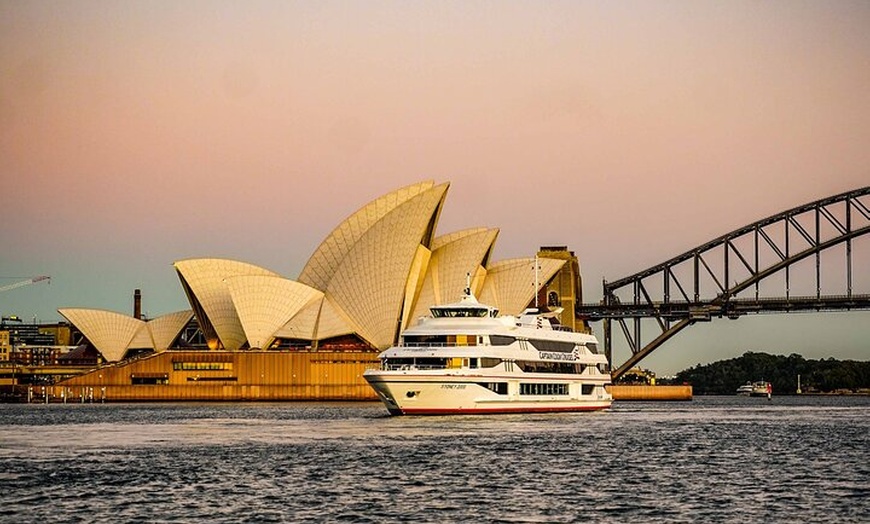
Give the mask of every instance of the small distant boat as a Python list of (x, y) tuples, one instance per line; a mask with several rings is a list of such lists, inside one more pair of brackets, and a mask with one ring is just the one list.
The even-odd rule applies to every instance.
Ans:
[(740, 386), (736, 391), (737, 395), (757, 397), (766, 397), (770, 398), (772, 394), (772, 384), (766, 381), (759, 381), (755, 382), (748, 382), (745, 384)]

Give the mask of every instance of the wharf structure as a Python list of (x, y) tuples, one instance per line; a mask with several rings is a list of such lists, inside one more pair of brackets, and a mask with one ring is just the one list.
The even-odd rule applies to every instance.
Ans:
[(575, 307), (583, 302), (578, 258), (564, 246), (541, 247), (536, 257), (491, 261), (498, 229), (483, 227), (436, 235), (436, 229), (449, 185), (428, 181), (401, 188), (370, 202), (338, 225), (315, 251), (295, 281), (273, 271), (246, 262), (213, 258), (191, 258), (173, 264), (192, 308), (151, 319), (141, 318), (141, 294), (134, 294), (134, 316), (103, 310), (71, 308), (58, 309), (102, 356), (106, 364), (81, 375), (58, 382), (45, 389), (45, 398), (116, 401), (177, 400), (376, 400), (376, 395), (362, 378), (363, 370), (377, 365), (377, 353), (393, 344), (403, 330), (416, 324), (431, 306), (454, 302), (468, 282), (481, 301), (499, 308), (503, 314), (516, 315), (537, 302), (543, 307), (561, 308), (561, 324), (586, 332), (589, 326), (575, 315)]

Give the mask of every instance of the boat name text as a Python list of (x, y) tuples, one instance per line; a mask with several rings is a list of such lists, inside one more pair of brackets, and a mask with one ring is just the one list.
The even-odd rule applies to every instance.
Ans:
[(549, 352), (539, 351), (539, 355), (541, 359), (548, 360), (575, 361), (576, 357), (573, 353), (563, 353)]

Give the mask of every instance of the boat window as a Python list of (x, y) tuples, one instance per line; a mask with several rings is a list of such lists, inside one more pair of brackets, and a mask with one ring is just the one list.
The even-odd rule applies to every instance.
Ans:
[(513, 337), (500, 335), (489, 335), (491, 345), (496, 346), (507, 346), (512, 344), (517, 340)]
[(487, 308), (462, 308), (450, 307), (446, 308), (434, 307), (430, 309), (430, 310), (434, 318), (482, 318), (487, 316)]
[(564, 383), (520, 383), (520, 395), (568, 395), (568, 384)]
[(581, 390), (581, 394), (584, 395), (590, 395), (593, 393), (595, 385), (591, 384), (582, 384)]
[(436, 346), (444, 347), (448, 345), (448, 337), (445, 335), (421, 335), (417, 336), (409, 335), (404, 335), (404, 345), (411, 347)]
[(458, 369), (462, 368), (463, 360), (461, 357), (453, 357), (455, 358), (451, 358), (447, 359), (447, 367), (450, 369)]
[(449, 359), (443, 358), (415, 358), (415, 364), (418, 369), (443, 369), (447, 367)]
[(383, 370), (398, 370), (421, 369), (443, 369), (447, 367), (448, 359), (442, 358), (417, 358), (408, 357), (404, 358), (395, 358), (383, 359)]
[(478, 383), (478, 385), (488, 389), (500, 395), (506, 395), (508, 390), (508, 384), (505, 382), (491, 382), (489, 383)]
[(478, 359), (476, 358), (470, 358), (469, 361), (469, 367), (472, 369), (474, 369), (478, 368)]
[(494, 358), (490, 358), (482, 357), (480, 360), (480, 368), (492, 368), (498, 366), (502, 362), (501, 359)]
[(523, 372), (530, 373), (547, 373), (570, 374), (580, 374), (584, 370), (586, 366), (581, 364), (571, 362), (533, 361), (517, 361), (517, 364)]
[(540, 340), (530, 339), (529, 341), (537, 350), (541, 351), (560, 352), (569, 353), (574, 350), (575, 344), (571, 342), (558, 341), (552, 340)]
[(477, 336), (473, 335), (447, 335), (447, 346), (475, 346), (477, 343)]
[(594, 342), (587, 342), (585, 345), (591, 352), (597, 354), (598, 352), (598, 344)]
[(390, 370), (394, 370), (398, 369), (407, 368), (414, 364), (414, 358), (392, 358), (386, 359), (386, 357), (383, 361), (383, 365), (384, 369)]

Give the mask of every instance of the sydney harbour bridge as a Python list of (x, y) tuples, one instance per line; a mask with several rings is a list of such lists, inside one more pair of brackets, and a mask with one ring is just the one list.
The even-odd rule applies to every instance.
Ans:
[[(597, 304), (583, 304), (576, 312), (591, 321), (602, 321), (604, 350), (611, 364), (613, 378), (617, 379), (674, 336), (694, 324), (722, 318), (735, 319), (747, 314), (870, 310), (870, 196), (870, 186), (829, 197), (787, 210), (730, 232), (661, 263), (621, 279), (603, 283), (602, 301)], [(614, 334), (616, 325), (632, 355), (622, 364), (613, 362)]]

